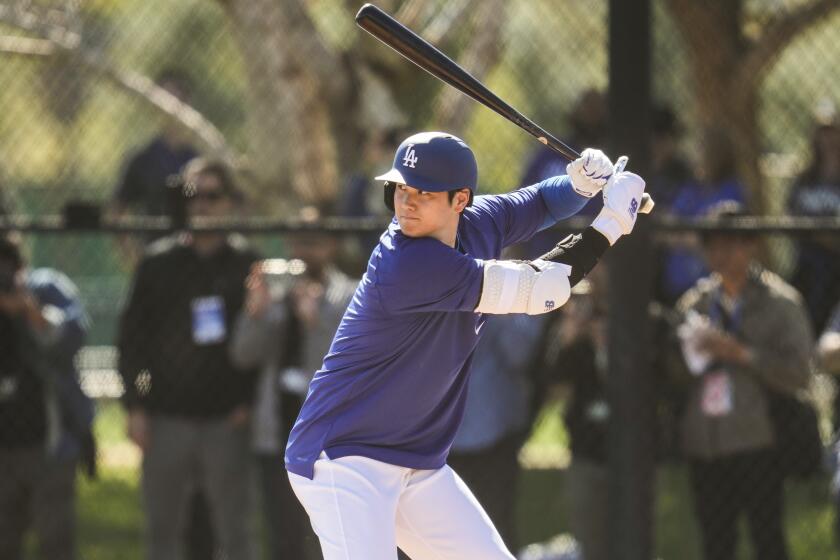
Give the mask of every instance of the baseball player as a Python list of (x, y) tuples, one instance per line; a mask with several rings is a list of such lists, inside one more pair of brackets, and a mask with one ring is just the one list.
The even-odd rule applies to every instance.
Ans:
[[(367, 269), (342, 320), (322, 367), (312, 380), (304, 406), (291, 433), (285, 459), (293, 489), (307, 511), (326, 560), (395, 560), (398, 546), (414, 560), (513, 560), (491, 521), (460, 478), (445, 463), (463, 413), (470, 362), (487, 314), (525, 313), (538, 315), (559, 308), (569, 299), (571, 287), (583, 278), (609, 246), (633, 229), (645, 182), (635, 174), (617, 171), (601, 151), (589, 149), (567, 167), (567, 174), (503, 195), (477, 196), (477, 165), (471, 149), (454, 135), (429, 131), (408, 137), (397, 149), (391, 170), (376, 179), (384, 181), (385, 202), (396, 214), (371, 255)], [(554, 250), (533, 261), (497, 261), (504, 246), (528, 239), (534, 233), (572, 215), (603, 189), (604, 207), (590, 227), (560, 242)]]

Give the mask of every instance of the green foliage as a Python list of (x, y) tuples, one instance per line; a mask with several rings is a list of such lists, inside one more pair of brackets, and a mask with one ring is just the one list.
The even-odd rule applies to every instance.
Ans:
[[(68, 186), (91, 193), (94, 198), (106, 198), (117, 181), (124, 158), (158, 131), (164, 119), (150, 104), (114, 85), (107, 77), (90, 72), (71, 57), (55, 61), (4, 54), (0, 72), (0, 141), (4, 181), (13, 192), (36, 186), (50, 190), (26, 210), (53, 213), (65, 198)], [(194, 105), (216, 124), (236, 150), (247, 153), (248, 77), (234, 32), (220, 3), (203, 0), (128, 0), (117, 2), (98, 0), (81, 4), (83, 46), (100, 53), (111, 66), (155, 77), (163, 68), (176, 67), (188, 72), (195, 82)], [(607, 2), (564, 3), (515, 1), (507, 3), (501, 62), (485, 78), (491, 88), (525, 114), (562, 139), (568, 137), (568, 114), (581, 90), (591, 87), (604, 88), (607, 84)], [(840, 43), (834, 34), (840, 13), (799, 37), (775, 64), (762, 90), (760, 112), (763, 142), (768, 151), (795, 154), (800, 162), (806, 156), (813, 101), (824, 95), (837, 101), (838, 73), (827, 71), (840, 54)], [(490, 111), (477, 107), (463, 135), (477, 148), (484, 192), (495, 192), (516, 187), (527, 158), (537, 147), (535, 141)], [(672, 104), (686, 124), (693, 122), (693, 85), (688, 77), (685, 47), (660, 0), (654, 2), (654, 91), (657, 98)], [(442, 85), (407, 63), (392, 84), (413, 128), (435, 128), (433, 102)], [(327, 46), (337, 52), (359, 45), (360, 32), (352, 23), (352, 5), (318, 0), (309, 4), (310, 13)], [(457, 56), (470, 39), (469, 34), (459, 34), (457, 25), (443, 40), (443, 49)], [(762, 21), (774, 14), (764, 3), (752, 7)], [(787, 2), (772, 8), (779, 12), (791, 9)], [(6, 26), (3, 31), (11, 36), (21, 33)]]

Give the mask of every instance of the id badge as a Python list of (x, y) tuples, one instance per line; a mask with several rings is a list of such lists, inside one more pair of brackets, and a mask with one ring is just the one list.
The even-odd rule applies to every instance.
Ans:
[(726, 372), (711, 372), (703, 376), (703, 386), (701, 403), (703, 413), (708, 416), (715, 417), (724, 416), (732, 412), (733, 404), (733, 389), (730, 375)]
[(198, 345), (206, 345), (219, 343), (224, 341), (226, 337), (225, 311), (223, 298), (217, 296), (195, 298), (191, 303), (192, 317), (192, 333), (193, 341)]

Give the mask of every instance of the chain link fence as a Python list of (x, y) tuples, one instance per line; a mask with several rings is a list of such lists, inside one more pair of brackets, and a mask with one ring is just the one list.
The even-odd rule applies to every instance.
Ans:
[[(414, 129), (448, 130), (467, 140), (478, 158), (480, 193), (501, 193), (564, 172), (567, 162), (483, 107), (430, 78), (354, 26), (357, 3), (319, 0), (47, 1), (0, 2), (0, 227), (21, 243), (30, 288), (49, 324), (60, 324), (57, 352), (44, 353), (20, 328), (26, 304), (13, 301), (11, 282), (1, 283), (0, 392), (0, 558), (51, 558), (153, 558), (172, 543), (154, 541), (163, 524), (188, 558), (319, 558), (317, 543), (283, 476), (282, 443), (388, 215), (374, 175), (389, 167), (395, 146)], [(648, 320), (654, 343), (648, 350), (656, 411), (651, 448), (657, 470), (651, 558), (838, 558), (834, 434), (840, 287), (840, 145), (838, 76), (827, 69), (840, 57), (840, 10), (835, 0), (723, 1), (654, 0), (653, 5), (649, 189), (658, 205), (649, 223), (656, 269)], [(607, 258), (561, 311), (539, 318), (493, 317), (476, 356), (466, 416), (449, 461), (478, 496), (513, 552), (527, 559), (609, 558), (611, 395), (608, 374)], [(384, 1), (381, 6), (452, 56), (525, 115), (576, 148), (612, 145), (608, 110), (608, 2)], [(237, 240), (209, 264), (182, 251), (172, 235), (196, 213), (210, 215), (194, 239), (238, 230)], [(233, 177), (187, 200), (176, 174), (197, 155), (225, 162)], [(714, 269), (726, 277), (748, 255), (776, 276), (749, 274), (750, 296), (734, 297), (722, 285), (701, 281)], [(531, 259), (556, 243), (564, 230), (542, 233), (511, 256)], [(701, 221), (730, 200), (758, 219)], [(266, 258), (266, 301), (245, 284), (254, 262)], [(262, 305), (265, 322), (243, 326), (238, 317)], [(593, 203), (567, 229), (585, 226), (599, 209)], [(175, 497), (184, 507), (154, 510), (162, 495)], [(11, 277), (8, 253), (1, 254), (0, 283)], [(223, 465), (241, 474), (235, 485), (220, 471)]]

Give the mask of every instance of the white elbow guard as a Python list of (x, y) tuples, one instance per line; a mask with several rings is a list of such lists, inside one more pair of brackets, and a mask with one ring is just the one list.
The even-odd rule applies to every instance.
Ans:
[(525, 313), (533, 315), (549, 312), (562, 306), (569, 299), (571, 290), (569, 278), (572, 268), (564, 264), (541, 260), (526, 262), (490, 260), (484, 262), (484, 275), (482, 292), (476, 312), (494, 314)]

